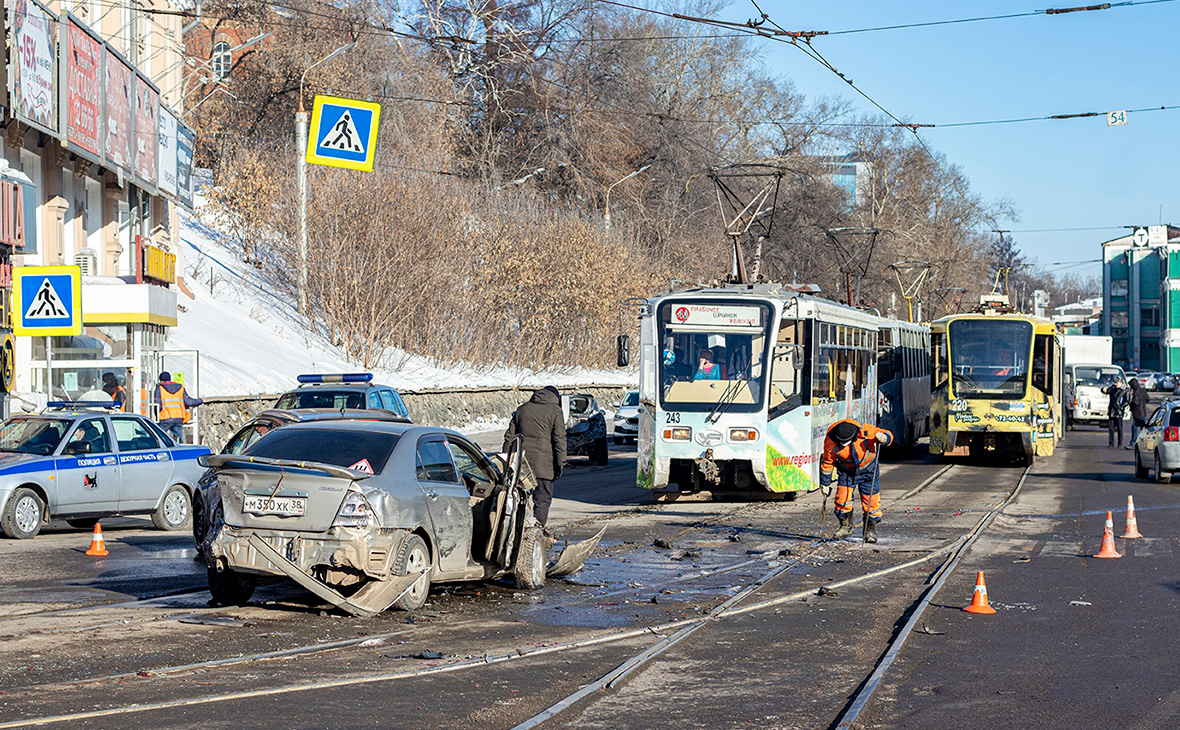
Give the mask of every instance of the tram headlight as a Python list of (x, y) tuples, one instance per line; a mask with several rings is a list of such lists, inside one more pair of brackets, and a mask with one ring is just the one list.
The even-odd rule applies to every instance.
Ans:
[(748, 428), (731, 428), (729, 432), (729, 438), (731, 442), (745, 442), (758, 440), (758, 434), (756, 430)]
[(692, 436), (692, 429), (689, 427), (673, 427), (664, 429), (663, 435), (665, 440), (678, 441), (690, 441)]

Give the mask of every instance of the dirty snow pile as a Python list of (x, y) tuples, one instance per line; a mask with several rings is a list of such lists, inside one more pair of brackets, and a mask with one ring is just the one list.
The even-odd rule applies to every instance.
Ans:
[[(171, 350), (197, 350), (200, 354), (199, 394), (204, 397), (281, 393), (293, 386), (299, 373), (335, 373), (364, 371), (358, 363), (348, 361), (342, 351), (318, 333), (309, 332), (300, 322), (293, 302), (276, 295), (267, 284), (262, 272), (243, 262), (241, 257), (221, 242), (221, 237), (196, 216), (181, 212), (181, 242), (185, 284), (195, 298), (179, 293), (179, 325), (169, 331), (167, 347)], [(506, 367), (460, 367), (448, 370), (430, 364), (425, 358), (393, 350), (385, 362), (400, 363), (398, 369), (373, 369), (374, 381), (408, 391), (434, 388), (504, 386), (538, 387), (546, 385), (633, 384), (637, 377), (634, 372), (571, 367), (552, 372)], [(493, 429), (501, 425), (490, 417), (484, 425)]]

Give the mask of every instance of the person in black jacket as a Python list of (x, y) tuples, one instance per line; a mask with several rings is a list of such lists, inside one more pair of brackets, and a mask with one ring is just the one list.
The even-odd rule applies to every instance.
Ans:
[(1146, 390), (1141, 387), (1138, 379), (1132, 378), (1130, 382), (1130, 391), (1127, 396), (1132, 422), (1132, 429), (1129, 443), (1127, 449), (1133, 448), (1140, 428), (1145, 427), (1148, 407), (1150, 400)]
[(519, 406), (512, 416), (504, 438), (504, 451), (508, 450), (511, 442), (518, 433), (523, 436), (524, 455), (527, 459), (537, 483), (534, 493), (534, 516), (543, 527), (546, 523), (553, 495), (554, 483), (560, 477), (567, 457), (565, 422), (558, 390), (551, 385), (535, 391), (529, 400)]
[[(1127, 391), (1123, 386), (1123, 382), (1120, 377), (1116, 377), (1113, 383), (1101, 390), (1108, 395), (1108, 447), (1116, 447), (1116, 432), (1117, 434), (1117, 447), (1123, 447), (1123, 422), (1127, 401)], [(1132, 379), (1132, 383), (1137, 382)]]

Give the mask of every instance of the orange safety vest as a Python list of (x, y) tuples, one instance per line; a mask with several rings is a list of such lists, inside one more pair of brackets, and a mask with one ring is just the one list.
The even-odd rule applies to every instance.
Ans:
[(185, 405), (185, 392), (183, 384), (175, 393), (171, 393), (161, 385), (159, 386), (160, 394), (160, 408), (158, 420), (181, 419), (186, 423), (190, 420), (190, 411)]
[[(878, 433), (885, 433), (890, 437), (886, 443), (892, 443), (892, 434), (888, 430), (879, 428), (870, 424), (861, 424), (851, 419), (845, 419), (857, 425), (859, 429), (859, 435), (849, 444), (841, 447), (829, 437), (825, 437), (824, 452), (821, 458), (821, 471), (830, 475), (836, 467), (845, 472), (855, 472), (872, 464), (877, 457), (881, 444), (875, 438)], [(833, 424), (829, 431), (837, 425)]]

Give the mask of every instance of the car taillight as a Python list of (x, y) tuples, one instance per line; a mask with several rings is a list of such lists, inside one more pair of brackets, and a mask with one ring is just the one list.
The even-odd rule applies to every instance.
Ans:
[(1180, 427), (1169, 426), (1164, 429), (1164, 441), (1173, 442), (1180, 441)]
[(360, 493), (353, 491), (349, 491), (333, 523), (333, 527), (339, 526), (346, 527), (365, 527), (369, 525), (372, 511), (370, 505)]

